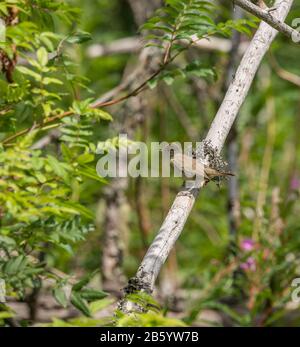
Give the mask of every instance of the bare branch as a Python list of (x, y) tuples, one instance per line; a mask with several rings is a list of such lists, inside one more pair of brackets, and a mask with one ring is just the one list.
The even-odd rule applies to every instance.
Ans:
[(275, 16), (274, 15), (276, 7), (269, 9), (263, 9), (258, 6), (247, 0), (233, 0), (234, 4), (239, 6), (248, 12), (254, 15), (267, 23), (272, 27), (282, 33), (286, 36), (293, 39), (294, 43), (300, 43), (300, 33), (296, 30), (291, 27)]

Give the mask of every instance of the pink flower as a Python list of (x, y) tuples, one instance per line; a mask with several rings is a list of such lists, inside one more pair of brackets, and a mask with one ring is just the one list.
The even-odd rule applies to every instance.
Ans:
[(248, 252), (253, 250), (254, 248), (254, 241), (252, 239), (248, 238), (247, 239), (243, 239), (241, 243), (241, 249), (244, 251)]
[(300, 181), (298, 176), (294, 175), (291, 180), (290, 183), (290, 189), (293, 190), (298, 190), (300, 186)]
[(250, 271), (255, 272), (256, 270), (256, 262), (254, 258), (253, 257), (249, 257), (246, 261), (247, 262), (242, 263), (240, 266), (240, 268), (246, 271)]

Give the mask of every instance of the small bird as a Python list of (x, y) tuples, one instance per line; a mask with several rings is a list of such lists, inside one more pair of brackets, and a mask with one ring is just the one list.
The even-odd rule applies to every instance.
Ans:
[(270, 13), (274, 11), (277, 10), (277, 6), (269, 7), (267, 5), (264, 0), (252, 0), (252, 3), (264, 10), (268, 10), (266, 11), (270, 14), (272, 14)]
[(224, 176), (236, 176), (230, 172), (222, 172), (205, 165), (198, 160), (194, 158), (187, 155), (180, 153), (176, 153), (172, 148), (170, 151), (171, 162), (174, 167), (182, 173), (184, 178), (191, 179), (195, 177), (203, 177), (206, 181), (210, 181), (214, 178)]
[(265, 0), (252, 0), (252, 4), (253, 3), (263, 9), (267, 9), (268, 7), (264, 1)]

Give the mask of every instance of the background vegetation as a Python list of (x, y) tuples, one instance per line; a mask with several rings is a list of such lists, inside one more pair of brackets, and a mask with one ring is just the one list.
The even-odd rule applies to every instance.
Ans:
[[(6, 39), (0, 42), (1, 71), (0, 89), (0, 277), (6, 282), (7, 302), (0, 305), (0, 325), (101, 326), (114, 324), (119, 326), (214, 325), (246, 326), (299, 325), (298, 305), (291, 300), (293, 280), (299, 276), (300, 266), (299, 250), (300, 238), (299, 214), (300, 172), (299, 164), (300, 88), (299, 46), (279, 35), (265, 58), (222, 154), (228, 161), (236, 163), (237, 191), (230, 201), (228, 188), (233, 182), (224, 180), (219, 187), (212, 182), (204, 189), (173, 252), (161, 273), (153, 298), (143, 293), (130, 295), (132, 299), (149, 311), (129, 317), (116, 310), (116, 304), (128, 279), (134, 276), (142, 257), (160, 225), (182, 183), (180, 179), (139, 178), (131, 179), (103, 179), (96, 174), (96, 147), (122, 146), (116, 139), (120, 132), (126, 132), (133, 141), (195, 141), (203, 138), (223, 98), (230, 75), (230, 67), (238, 64), (242, 48), (251, 38), (257, 25), (257, 18), (244, 14), (238, 19), (230, 1), (214, 1), (214, 7), (203, 1), (167, 0), (163, 8), (159, 1), (145, 1), (148, 5), (141, 9), (135, 0), (72, 0), (63, 2), (43, 0), (9, 0), (0, 2), (0, 15), (6, 25)], [(231, 45), (236, 32), (240, 32), (238, 49), (233, 56), (220, 48), (210, 50), (192, 46), (188, 40), (195, 32), (201, 37), (216, 37)], [(141, 47), (118, 52), (121, 38), (136, 38)], [(300, 2), (296, 0), (287, 21), (300, 17)], [(144, 62), (140, 52), (148, 42), (155, 46)], [(104, 102), (124, 96), (126, 100), (106, 106)], [(112, 98), (107, 98), (107, 91), (116, 91)], [(178, 45), (178, 40), (187, 40), (185, 45)], [(136, 96), (129, 94), (141, 86)], [(91, 107), (96, 100), (101, 107)]]

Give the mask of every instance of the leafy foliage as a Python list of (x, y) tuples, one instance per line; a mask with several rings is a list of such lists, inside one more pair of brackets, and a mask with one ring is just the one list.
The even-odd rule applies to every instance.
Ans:
[(115, 325), (119, 327), (129, 327), (133, 326), (142, 327), (182, 327), (186, 326), (184, 322), (178, 319), (169, 318), (164, 315), (160, 306), (152, 297), (152, 296), (144, 292), (139, 292), (126, 295), (125, 300), (129, 301), (138, 307), (138, 310), (129, 315), (125, 314), (117, 309), (116, 314), (116, 320)]
[[(92, 109), (89, 105), (93, 99), (78, 101), (76, 94), (81, 88), (86, 90), (85, 79), (75, 72), (75, 65), (69, 57), (67, 52), (72, 46), (83, 43), (91, 39), (90, 33), (73, 29), (65, 35), (55, 32), (56, 22), (64, 23), (67, 32), (78, 17), (79, 10), (64, 2), (43, 0), (25, 1), (1, 1), (0, 12), (7, 24), (5, 42), (0, 42), (0, 56), (4, 74), (0, 81), (0, 105), (3, 112), (0, 122), (4, 140), (0, 150), (0, 212), (1, 216), (0, 235), (1, 254), (0, 263), (0, 277), (5, 281), (8, 295), (16, 295), (23, 299), (34, 288), (41, 288), (41, 277), (53, 277), (47, 269), (47, 260), (41, 263), (38, 259), (50, 249), (72, 255), (74, 245), (86, 238), (87, 234), (94, 230), (94, 212), (79, 202), (80, 186), (90, 179), (105, 183), (94, 171), (95, 163), (92, 127), (92, 123), (101, 120), (112, 121), (111, 116), (105, 111)], [(46, 152), (41, 149), (33, 150), (34, 143), (40, 136), (39, 129), (47, 129), (58, 125), (63, 118), (61, 142), (56, 149)], [(73, 291), (71, 303), (85, 309), (85, 299), (89, 302), (104, 295), (86, 288), (83, 292)], [(65, 299), (60, 290), (61, 279), (54, 277), (57, 282), (54, 292), (57, 299), (61, 304), (66, 305)], [(16, 136), (16, 142), (6, 140), (12, 133), (30, 126), (23, 136)], [(73, 118), (62, 117), (67, 99), (71, 99), (71, 106), (67, 106), (68, 112), (77, 114)], [(61, 154), (57, 156), (57, 149)]]
[(158, 81), (163, 80), (167, 85), (171, 85), (177, 76), (187, 77), (193, 74), (199, 77), (210, 78), (216, 76), (213, 68), (206, 66), (199, 60), (188, 64), (184, 66), (176, 67), (170, 65), (179, 54), (192, 46), (202, 39), (209, 39), (210, 36), (215, 35), (230, 36), (232, 30), (237, 30), (243, 33), (251, 34), (250, 28), (255, 28), (256, 24), (252, 21), (244, 19), (234, 21), (230, 20), (218, 23), (215, 21), (217, 6), (211, 2), (200, 0), (165, 0), (165, 6), (157, 10), (155, 15), (151, 18), (142, 26), (143, 30), (151, 33), (145, 36), (148, 41), (147, 46), (157, 47), (162, 53), (163, 59), (161, 68), (162, 72), (150, 80), (148, 84), (152, 89), (156, 87)]
[(178, 44), (180, 40), (186, 41), (188, 46), (204, 38), (207, 38), (213, 34), (230, 35), (232, 28), (245, 33), (250, 33), (248, 26), (255, 27), (253, 22), (246, 20), (240, 20), (234, 21), (230, 20), (224, 23), (216, 24), (214, 20), (217, 6), (210, 1), (198, 0), (166, 0), (164, 7), (157, 10), (156, 15), (149, 19), (147, 23), (142, 26), (142, 29), (155, 32), (147, 37), (155, 42), (149, 44), (165, 49), (166, 47), (165, 62), (172, 57), (171, 52), (176, 56), (180, 52), (186, 48)]
[[(100, 152), (131, 145), (135, 141), (120, 142), (115, 130), (133, 124), (130, 107), (112, 108), (121, 123), (108, 129), (112, 116), (105, 111), (91, 106), (98, 95), (118, 85), (124, 72), (130, 71), (135, 58), (119, 54), (90, 59), (85, 44), (91, 40), (105, 44), (119, 38), (137, 35), (128, 3), (117, 0), (73, 0), (69, 1), (31, 0), (8, 0), (0, 2), (0, 15), (6, 24), (6, 40), (0, 43), (1, 76), (0, 85), (0, 278), (5, 280), (7, 295), (11, 300), (26, 300), (40, 290), (43, 296), (46, 282), (58, 305), (67, 310), (71, 304), (78, 310), (78, 317), (64, 320), (54, 318), (50, 326), (149, 326), (224, 325), (245, 326), (299, 325), (298, 305), (291, 300), (292, 280), (299, 277), (299, 165), (298, 116), (299, 90), (277, 76), (277, 67), (267, 56), (249, 94), (237, 124), (239, 159), (240, 214), (236, 240), (231, 239), (228, 232), (226, 184), (219, 189), (207, 186), (186, 225), (187, 231), (178, 242), (177, 258), (180, 266), (176, 272), (178, 282), (187, 299), (184, 303), (169, 294), (160, 305), (150, 296), (139, 293), (132, 294), (128, 299), (142, 307), (144, 312), (128, 316), (118, 311), (114, 314), (115, 301), (99, 288), (99, 278), (92, 278), (93, 270), (99, 267), (99, 253), (103, 248), (99, 235), (107, 213), (102, 203), (104, 184), (109, 183), (96, 174), (96, 143)], [(215, 52), (199, 52), (191, 48), (194, 42), (216, 36), (231, 37), (232, 29), (250, 35), (257, 22), (246, 19), (232, 21), (228, 3), (193, 0), (166, 0), (164, 5), (143, 27), (147, 44), (159, 58), (158, 70), (148, 84), (153, 89), (162, 80), (176, 102), (153, 91), (145, 95), (142, 112), (152, 114), (136, 133), (136, 137), (145, 141), (191, 141), (185, 127), (193, 126), (195, 134), (205, 134), (222, 98), (228, 55)], [(153, 231), (160, 226), (164, 206), (168, 206), (168, 197), (176, 193), (181, 182), (152, 180), (144, 189), (133, 179), (126, 193), (130, 207), (126, 206), (130, 228), (122, 267), (126, 276), (134, 273), (140, 260), (142, 237), (145, 244), (154, 235), (141, 235), (142, 225), (135, 201), (140, 188), (144, 210), (150, 209)], [(298, 51), (279, 35), (270, 53), (282, 68), (299, 76)], [(18, 313), (13, 312), (9, 303), (0, 305), (0, 325), (9, 325), (9, 318), (19, 320)], [(174, 306), (184, 317), (184, 321), (171, 318), (169, 312)], [(215, 321), (207, 321), (207, 309), (218, 317)], [(279, 187), (278, 202), (273, 202), (273, 189)], [(245, 240), (253, 244), (252, 250), (245, 250), (242, 245)], [(256, 201), (262, 194), (266, 203), (261, 207)], [(271, 149), (269, 127), (275, 132)], [(269, 161), (269, 173), (264, 172), (266, 156)], [(295, 8), (293, 17), (300, 16)]]

